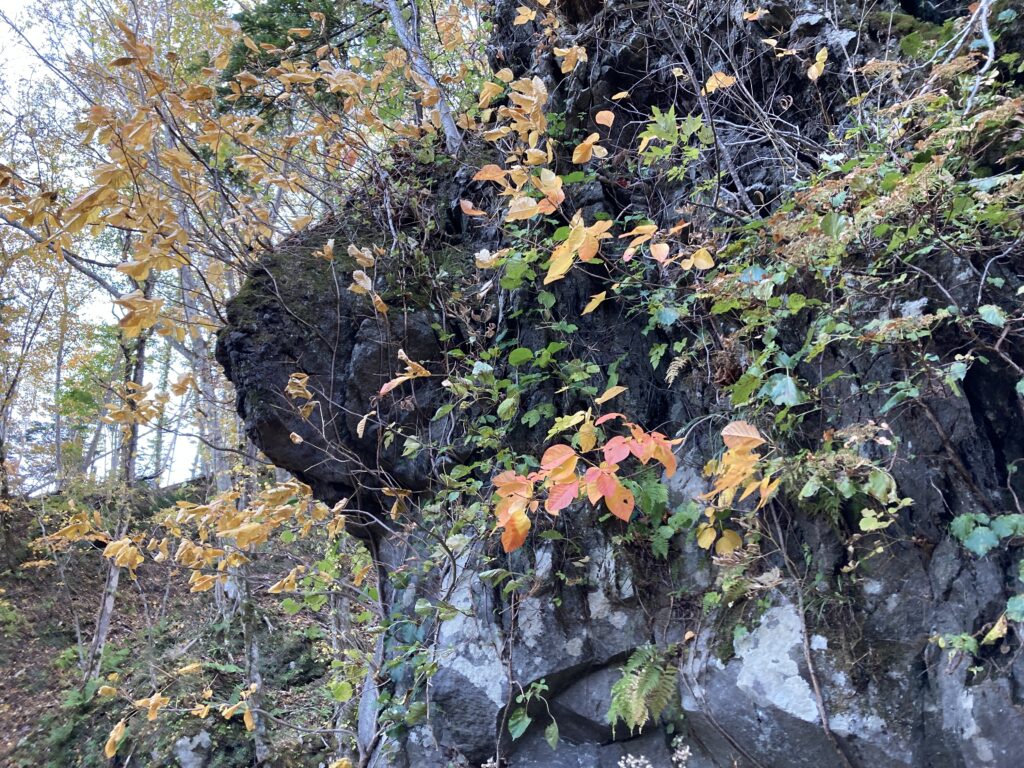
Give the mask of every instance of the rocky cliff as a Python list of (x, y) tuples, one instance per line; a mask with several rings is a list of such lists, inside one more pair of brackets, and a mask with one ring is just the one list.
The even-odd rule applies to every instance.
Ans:
[[(517, 4), (501, 1), (494, 8), (492, 64), (543, 81), (565, 148), (590, 131), (597, 111), (614, 111), (607, 159), (566, 187), (565, 212), (626, 222), (641, 214), (665, 228), (687, 219), (676, 241), (690, 250), (715, 231), (717, 272), (697, 278), (652, 264), (631, 284), (612, 268), (626, 243), (608, 240), (605, 261), (541, 287), (528, 259), (506, 261), (503, 274), (474, 267), (474, 254), (501, 252), (513, 237), (486, 217), (464, 216), (464, 198), (493, 214), (503, 202), (475, 170), (504, 156), (483, 142), (472, 142), (461, 160), (433, 167), (398, 159), (420, 187), (397, 200), (363, 199), (265, 257), (234, 301), (218, 349), (250, 436), (272, 461), (306, 481), (329, 505), (347, 497), (352, 531), (367, 540), (380, 564), (388, 629), (360, 709), (360, 753), (371, 766), (756, 766), (764, 767), (1017, 766), (1024, 754), (1024, 668), (1011, 600), (1018, 592), (1021, 479), (1013, 472), (1024, 455), (1020, 385), (1024, 351), (1013, 341), (1024, 256), (1019, 242), (1021, 101), (991, 94), (974, 108), (1002, 112), (968, 124), (913, 114), (972, 87), (980, 64), (957, 59), (955, 4), (776, 2), (756, 11), (742, 3), (555, 3), (558, 25), (513, 24)], [(535, 527), (526, 547), (502, 554), (485, 501), (505, 451), (541, 456), (553, 418), (592, 407), (593, 394), (612, 382), (627, 388), (613, 405), (637, 423), (682, 439), (674, 475), (638, 481), (638, 510), (628, 525), (581, 501)], [(720, 428), (740, 416), (760, 425), (780, 453), (796, 457), (776, 498), (762, 509), (743, 513), (743, 548), (711, 555), (694, 539), (695, 505), (711, 486), (704, 465), (721, 453)], [(607, 722), (621, 670), (641, 650), (652, 687), (670, 685), (670, 699), (641, 730)], [(677, 150), (674, 173), (656, 173), (626, 156), (657, 113), (700, 118), (705, 133)], [(406, 246), (380, 258), (375, 288), (390, 307), (385, 317), (349, 286), (355, 263), (313, 256), (326, 243), (380, 244), (396, 230)], [(381, 398), (381, 385), (402, 373), (399, 350), (432, 372)], [(558, 375), (509, 361), (513, 347), (566, 360)], [(285, 392), (293, 373), (306, 374), (314, 408), (302, 412)], [(566, 73), (556, 49), (583, 46), (589, 58)], [(739, 83), (717, 94), (706, 84), (715, 72), (740, 72)], [(633, 295), (637, 303), (607, 300), (581, 318), (590, 298), (602, 291)], [(971, 162), (955, 161), (965, 129), (977, 137)], [(895, 104), (904, 132), (882, 136)], [(564, 148), (554, 159), (559, 174), (576, 171)], [(970, 207), (983, 222), (971, 228), (957, 218)], [(998, 52), (1012, 51), (1014, 30), (1005, 28)]]

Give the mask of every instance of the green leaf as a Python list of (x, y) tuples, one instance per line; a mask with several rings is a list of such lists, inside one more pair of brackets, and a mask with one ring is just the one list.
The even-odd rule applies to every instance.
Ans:
[(766, 384), (766, 393), (775, 405), (790, 406), (798, 405), (802, 401), (802, 397), (795, 380), (792, 376), (781, 374), (774, 374)]
[(293, 615), (299, 612), (302, 607), (297, 601), (292, 598), (286, 598), (281, 602), (280, 606), (285, 613), (289, 615)]
[(509, 354), (508, 363), (514, 366), (519, 366), (533, 359), (534, 354), (532, 350), (524, 347), (520, 347), (515, 349)]
[(1024, 595), (1016, 595), (1007, 600), (1006, 613), (1007, 619), (1014, 622), (1020, 622), (1024, 621)]
[(342, 680), (331, 683), (327, 686), (332, 698), (341, 703), (345, 703), (351, 699), (354, 691), (352, 684), (347, 681)]
[(556, 750), (559, 742), (559, 729), (556, 721), (552, 719), (551, 723), (546, 728), (544, 733), (545, 739), (552, 750)]
[(508, 725), (508, 729), (514, 741), (519, 738), (525, 733), (532, 721), (528, 715), (525, 707), (520, 707), (513, 711), (509, 719)]
[(963, 542), (964, 546), (973, 553), (979, 556), (983, 556), (999, 544), (999, 538), (988, 526), (978, 526), (969, 534)]
[(989, 304), (978, 307), (978, 314), (984, 321), (992, 325), (1000, 328), (1005, 326), (1007, 318), (1005, 313), (999, 306)]

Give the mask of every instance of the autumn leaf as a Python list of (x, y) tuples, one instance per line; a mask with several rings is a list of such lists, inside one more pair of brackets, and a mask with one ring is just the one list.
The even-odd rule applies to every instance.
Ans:
[(597, 438), (596, 428), (594, 422), (588, 418), (580, 428), (578, 434), (579, 445), (580, 451), (585, 453), (591, 451), (596, 446)]
[(670, 247), (668, 243), (661, 242), (663, 243), (655, 243), (651, 244), (650, 249), (651, 257), (658, 263), (663, 264), (667, 261), (670, 253)]
[(572, 72), (579, 62), (585, 62), (589, 59), (585, 48), (579, 45), (566, 48), (555, 47), (553, 51), (556, 56), (562, 59), (561, 66), (561, 73), (568, 74)]
[(703, 549), (710, 549), (717, 537), (717, 533), (713, 525), (704, 523), (697, 527), (696, 538), (699, 547)]
[(158, 694), (154, 694), (146, 698), (139, 699), (133, 702), (136, 707), (147, 710), (147, 720), (152, 721), (156, 720), (159, 709), (167, 705), (170, 701), (169, 697), (163, 696)]
[(723, 440), (727, 447), (731, 449), (748, 451), (766, 442), (759, 432), (756, 427), (744, 421), (733, 421), (724, 428), (721, 433)]
[(513, 21), (513, 26), (520, 26), (534, 20), (537, 14), (535, 10), (524, 6), (520, 6), (516, 9), (517, 14)]
[(810, 66), (807, 72), (807, 76), (812, 82), (816, 82), (823, 73), (828, 59), (828, 49), (823, 47), (817, 51), (814, 63)]
[(122, 718), (114, 727), (110, 732), (104, 748), (104, 754), (108, 759), (112, 759), (116, 754), (119, 744), (125, 733), (126, 729), (126, 721)]
[(715, 264), (714, 260), (707, 248), (701, 247), (696, 250), (691, 256), (681, 261), (680, 266), (685, 269), (695, 268), (701, 270), (705, 270), (713, 268)]
[(731, 553), (742, 546), (742, 537), (734, 530), (725, 528), (715, 544), (715, 550), (717, 555), (727, 555)]
[(715, 71), (708, 79), (702, 91), (702, 95), (709, 95), (720, 89), (728, 88), (736, 83), (736, 78), (721, 71)]
[(577, 478), (569, 482), (556, 484), (548, 490), (548, 496), (545, 502), (545, 509), (550, 515), (557, 516), (560, 511), (568, 506), (577, 498), (579, 491), (579, 482)]
[(597, 113), (594, 118), (595, 123), (606, 127), (610, 127), (613, 125), (615, 118), (615, 114), (609, 110), (602, 110)]
[(590, 161), (592, 157), (603, 158), (607, 156), (608, 152), (606, 148), (602, 147), (597, 144), (600, 138), (599, 134), (595, 132), (590, 134), (583, 142), (576, 146), (573, 153), (572, 160), (573, 164), (584, 164)]
[(606, 290), (593, 295), (584, 308), (581, 314), (586, 315), (592, 313), (606, 298), (607, 294)]
[(504, 87), (501, 85), (492, 81), (488, 81), (484, 85), (481, 90), (479, 97), (478, 106), (483, 109), (488, 107), (492, 100), (504, 92)]
[(635, 499), (632, 492), (619, 482), (617, 482), (611, 493), (604, 496), (605, 503), (609, 510), (617, 517), (626, 522), (630, 521), (635, 505)]
[(348, 290), (359, 295), (365, 295), (373, 292), (373, 286), (371, 278), (362, 270), (355, 270), (352, 275), (353, 281)]
[(502, 546), (506, 553), (510, 553), (520, 548), (524, 543), (531, 526), (531, 521), (524, 511), (517, 510), (508, 516), (503, 524), (504, 531), (501, 537)]
[(630, 97), (629, 91), (621, 91), (614, 94), (611, 98), (611, 100), (616, 101), (626, 99)]
[(460, 208), (464, 215), (471, 216), (485, 216), (486, 212), (475, 207), (471, 201), (464, 199), (460, 201)]
[(595, 399), (595, 404), (602, 404), (607, 402), (626, 391), (627, 391), (628, 387), (617, 385), (608, 388), (602, 395)]

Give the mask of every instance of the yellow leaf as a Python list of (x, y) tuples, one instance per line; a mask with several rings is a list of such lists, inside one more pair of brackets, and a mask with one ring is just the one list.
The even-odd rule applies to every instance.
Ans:
[(147, 709), (147, 721), (154, 721), (157, 717), (159, 709), (167, 705), (170, 701), (169, 697), (163, 696), (158, 694), (154, 694), (147, 698), (140, 699), (133, 702), (135, 706), (143, 709)]
[(596, 145), (600, 137), (598, 133), (592, 133), (580, 144), (574, 150), (572, 160), (573, 164), (584, 164), (590, 160), (592, 156), (600, 158), (607, 156), (607, 149)]
[(747, 21), (756, 21), (769, 13), (765, 8), (760, 8), (756, 10), (749, 12), (745, 12), (742, 14), (742, 18)]
[(828, 58), (828, 49), (823, 47), (816, 53), (815, 61), (807, 71), (807, 76), (812, 82), (817, 81), (823, 72)]
[(588, 418), (580, 428), (578, 433), (580, 452), (589, 452), (595, 447), (597, 439), (596, 428), (594, 422)]
[(292, 431), (289, 436), (290, 441), (294, 444), (300, 444), (304, 442), (304, 439), (298, 434)]
[(715, 264), (714, 260), (707, 248), (701, 247), (696, 250), (691, 256), (679, 263), (684, 269), (697, 268), (695, 269), (705, 270), (713, 268)]
[(981, 641), (981, 645), (989, 645), (993, 644), (1007, 635), (1008, 625), (1006, 614), (1004, 612), (999, 618), (993, 627), (989, 630)]
[(698, 526), (696, 539), (699, 546), (703, 549), (709, 549), (712, 545), (717, 537), (717, 533), (714, 527), (709, 524), (702, 524)]
[(243, 720), (246, 730), (250, 732), (255, 730), (255, 726), (254, 717), (250, 709), (247, 708), (243, 716)]
[(616, 101), (625, 99), (629, 98), (630, 94), (628, 91), (620, 91), (612, 96), (610, 100)]
[(123, 737), (126, 730), (126, 721), (122, 719), (111, 730), (104, 748), (104, 754), (109, 759), (115, 757), (119, 743)]
[(581, 314), (584, 315), (591, 313), (606, 299), (607, 294), (606, 290), (593, 295), (585, 307)]
[(194, 662), (179, 668), (176, 672), (177, 675), (184, 675), (193, 674), (202, 670), (202, 662)]
[(117, 691), (115, 687), (107, 685), (102, 685), (97, 691), (98, 695), (103, 696), (111, 696), (116, 695)]
[(291, 219), (289, 223), (294, 230), (300, 230), (306, 227), (311, 222), (313, 217), (308, 215), (304, 215)]
[(519, 6), (517, 9), (517, 15), (513, 21), (514, 26), (520, 26), (532, 21), (536, 18), (536, 11), (525, 6)]
[(717, 71), (710, 76), (701, 94), (709, 95), (717, 90), (730, 87), (735, 84), (736, 78), (721, 71)]
[(610, 127), (613, 125), (615, 118), (615, 114), (609, 110), (602, 110), (597, 113), (594, 119), (595, 123), (606, 127)]
[(604, 393), (595, 400), (595, 404), (602, 404), (609, 401), (627, 390), (626, 386), (617, 385), (607, 389)]
[(574, 261), (574, 255), (573, 251), (566, 249), (555, 251), (550, 261), (548, 271), (543, 281), (544, 286), (561, 279), (564, 278), (571, 268)]
[(503, 86), (492, 81), (488, 81), (484, 85), (481, 90), (479, 97), (478, 106), (481, 108), (487, 108), (493, 99), (502, 94), (504, 90)]
[(729, 529), (725, 529), (716, 543), (715, 548), (716, 554), (721, 555), (725, 555), (729, 554), (742, 546), (742, 538), (735, 530)]
[(506, 84), (511, 82), (514, 78), (512, 70), (506, 67), (502, 69), (495, 73), (495, 77)]

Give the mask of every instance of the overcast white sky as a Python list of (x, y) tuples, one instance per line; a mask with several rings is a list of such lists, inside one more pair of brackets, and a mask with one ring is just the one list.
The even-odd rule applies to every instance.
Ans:
[[(20, 82), (29, 78), (40, 66), (33, 53), (7, 24), (0, 20), (0, 67), (3, 73), (3, 78), (11, 89), (16, 91)], [(162, 484), (178, 483), (191, 477), (197, 451), (197, 442), (191, 438), (179, 437), (174, 443), (174, 459), (168, 473), (161, 480)], [(85, 317), (92, 321), (104, 323), (117, 322), (114, 307), (108, 296), (97, 294), (95, 301), (89, 303), (83, 310)], [(14, 22), (18, 23), (32, 0), (0, 0), (0, 10)], [(30, 28), (20, 27), (35, 45), (42, 40)], [(147, 377), (147, 384), (155, 381), (156, 371), (149, 371)], [(180, 370), (171, 374), (172, 382), (181, 374)], [(164, 444), (168, 446), (173, 438), (168, 436)], [(179, 398), (172, 398), (172, 403), (176, 406)]]

